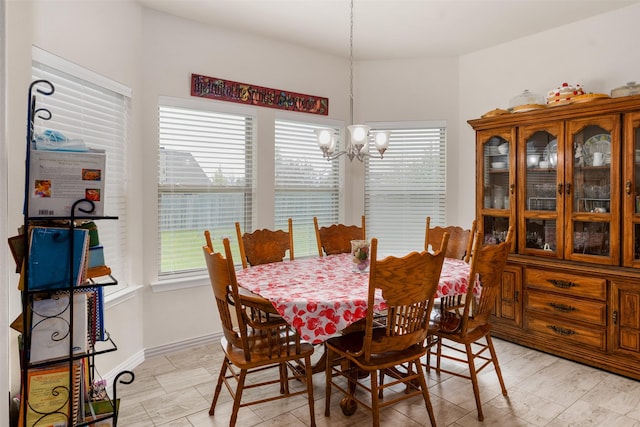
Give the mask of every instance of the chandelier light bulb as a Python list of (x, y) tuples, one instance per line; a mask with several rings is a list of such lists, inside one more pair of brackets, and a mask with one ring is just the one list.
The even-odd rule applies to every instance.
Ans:
[(327, 129), (318, 129), (314, 131), (317, 133), (318, 141), (318, 145), (322, 148), (328, 148), (332, 145), (333, 139), (333, 133), (331, 130)]
[(365, 125), (352, 125), (348, 127), (351, 136), (351, 140), (353, 144), (363, 144), (366, 140), (370, 127)]
[(375, 145), (377, 150), (388, 148), (389, 144), (389, 138), (390, 132), (386, 131), (378, 131), (374, 132), (374, 139)]

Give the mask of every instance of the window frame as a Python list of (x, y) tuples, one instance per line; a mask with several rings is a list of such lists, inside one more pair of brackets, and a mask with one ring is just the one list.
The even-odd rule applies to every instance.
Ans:
[[(378, 122), (366, 123), (374, 130), (387, 130), (391, 132), (389, 148), (382, 159), (369, 157), (365, 160), (364, 183), (364, 209), (367, 220), (367, 235), (376, 237), (380, 239), (379, 247), (382, 254), (391, 254), (400, 255), (411, 251), (424, 249), (424, 232), (426, 225), (426, 217), (431, 215), (432, 223), (439, 225), (445, 225), (447, 209), (446, 191), (447, 187), (447, 123), (443, 120), (436, 121)], [(401, 210), (402, 217), (398, 218), (395, 212), (390, 216), (391, 212), (372, 212), (372, 198), (375, 194), (375, 184), (371, 182), (371, 168), (389, 168), (393, 161), (394, 157), (403, 155), (399, 150), (410, 151), (409, 147), (404, 147), (400, 139), (402, 133), (422, 129), (426, 135), (429, 131), (439, 133), (439, 139), (433, 142), (441, 152), (436, 160), (439, 170), (439, 178), (436, 196), (412, 195), (411, 183), (404, 196), (404, 207), (396, 207)], [(412, 205), (424, 210), (419, 213), (412, 213), (410, 208), (412, 204), (411, 200), (418, 200), (422, 203)], [(395, 226), (387, 224), (390, 217), (394, 217)], [(399, 195), (398, 188), (391, 192), (387, 189), (388, 194)], [(399, 176), (398, 172), (402, 169), (398, 167), (394, 171), (394, 176)], [(376, 156), (375, 148), (370, 146), (371, 154)], [(402, 227), (398, 230), (397, 223), (402, 222)], [(400, 159), (397, 163), (404, 163)], [(420, 233), (415, 232), (420, 229)]]
[[(122, 119), (121, 126), (109, 136), (104, 136), (105, 129), (112, 127), (105, 124), (92, 126), (84, 126), (89, 122), (78, 119), (78, 127), (73, 121), (75, 105), (56, 114), (56, 94), (39, 100), (40, 105), (51, 110), (51, 120), (44, 122), (36, 120), (35, 129), (54, 128), (57, 122), (63, 127), (76, 126), (78, 130), (73, 135), (64, 133), (70, 137), (80, 137), (88, 135), (87, 145), (93, 148), (102, 148), (106, 150), (107, 162), (105, 177), (105, 215), (119, 217), (115, 220), (96, 221), (100, 232), (101, 244), (105, 241), (105, 257), (114, 277), (118, 280), (118, 285), (105, 287), (105, 296), (109, 297), (127, 288), (131, 278), (131, 263), (128, 254), (127, 228), (129, 222), (127, 200), (127, 148), (130, 137), (129, 118), (132, 108), (132, 89), (127, 86), (113, 80), (44, 50), (36, 46), (32, 46), (32, 78), (45, 78), (51, 81), (56, 91), (64, 87), (59, 81), (68, 80), (73, 83), (73, 88), (69, 88), (69, 93), (85, 87), (90, 88), (80, 93), (79, 100), (86, 94), (87, 104), (91, 105), (91, 97), (97, 92), (109, 91), (113, 94), (113, 99), (120, 97), (125, 109), (118, 112)], [(103, 104), (90, 112), (97, 116), (106, 117), (110, 111)], [(111, 151), (121, 164), (117, 165), (118, 170), (114, 173), (114, 167), (109, 168), (109, 163), (114, 161)], [(76, 115), (85, 117), (88, 110), (84, 109)], [(55, 79), (44, 77), (45, 72), (54, 75)], [(91, 137), (92, 132), (101, 136)], [(60, 116), (64, 119), (57, 121)]]
[[(301, 185), (292, 186), (284, 182), (278, 182), (278, 145), (283, 142), (278, 142), (278, 123), (289, 123), (298, 128), (298, 131), (303, 132), (310, 130), (329, 127), (334, 128), (340, 136), (340, 141), (344, 141), (344, 123), (336, 120), (302, 116), (298, 114), (288, 113), (277, 113), (273, 123), (274, 131), (274, 228), (286, 230), (288, 217), (293, 219), (295, 257), (317, 256), (317, 248), (313, 220), (313, 216), (318, 216), (321, 225), (343, 222), (345, 215), (345, 164), (344, 156), (338, 159), (330, 160), (325, 160), (313, 134), (313, 148), (304, 152), (305, 156), (302, 161), (311, 161), (313, 165), (320, 166), (324, 163), (328, 165), (335, 185), (326, 189), (333, 194), (332, 203), (337, 203), (337, 207), (333, 207), (324, 212), (301, 213), (297, 215), (289, 210), (284, 210), (278, 205), (279, 194), (287, 194), (294, 190), (310, 190), (314, 192), (317, 188), (310, 187), (312, 183), (306, 182)], [(321, 201), (312, 197), (302, 201), (304, 206)], [(301, 245), (302, 241), (307, 243), (306, 248)], [(293, 128), (287, 131), (295, 131)], [(287, 172), (293, 172), (290, 168)]]
[[(193, 281), (197, 281), (206, 275), (206, 266), (200, 250), (192, 259), (201, 261), (199, 266), (182, 270), (170, 271), (162, 271), (162, 249), (161, 245), (162, 237), (160, 195), (165, 194), (176, 194), (196, 192), (200, 194), (214, 194), (233, 193), (235, 189), (246, 188), (250, 199), (249, 217), (244, 220), (240, 219), (241, 226), (245, 221), (254, 222), (256, 213), (256, 170), (258, 113), (256, 108), (213, 100), (189, 99), (166, 96), (160, 96), (158, 100), (158, 129), (156, 182), (157, 186), (157, 218), (158, 222), (157, 233), (156, 272), (157, 280), (152, 286), (163, 284), (163, 288), (170, 283), (169, 288), (174, 289), (182, 288), (186, 286), (196, 285)], [(161, 155), (161, 122), (160, 111), (163, 106), (182, 109), (222, 115), (236, 115), (249, 117), (252, 124), (251, 134), (249, 143), (245, 146), (249, 153), (249, 166), (246, 172), (251, 175), (245, 186), (230, 187), (226, 190), (222, 187), (217, 190), (209, 185), (193, 185), (186, 188), (182, 192), (172, 189), (172, 184), (163, 185), (160, 181)], [(201, 230), (210, 229), (212, 236), (214, 247), (221, 248), (221, 237), (229, 237), (233, 243), (236, 239), (235, 231), (229, 231), (224, 236), (215, 234), (221, 232), (211, 226), (205, 225)], [(196, 248), (200, 249), (204, 243), (204, 234), (198, 234)], [(240, 261), (237, 245), (232, 244), (234, 260)]]

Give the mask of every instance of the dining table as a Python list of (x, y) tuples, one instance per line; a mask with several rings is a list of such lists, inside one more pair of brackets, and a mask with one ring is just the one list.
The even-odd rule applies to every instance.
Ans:
[[(367, 272), (354, 271), (351, 253), (319, 257), (302, 258), (253, 266), (236, 272), (237, 283), (240, 287), (269, 301), (286, 322), (295, 328), (302, 339), (313, 344), (319, 344), (367, 316), (369, 275)], [(435, 298), (466, 294), (469, 280), (469, 265), (462, 260), (445, 257)], [(375, 300), (375, 310), (385, 310), (385, 302), (378, 290)]]

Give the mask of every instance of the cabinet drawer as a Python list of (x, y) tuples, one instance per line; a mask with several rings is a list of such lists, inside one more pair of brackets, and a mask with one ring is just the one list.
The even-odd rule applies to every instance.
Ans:
[(559, 272), (541, 270), (533, 268), (526, 270), (525, 277), (527, 287), (543, 290), (548, 290), (569, 295), (597, 299), (602, 301), (606, 300), (606, 279), (602, 278), (583, 276)]
[(606, 341), (605, 328), (601, 327), (587, 326), (583, 326), (578, 324), (542, 316), (532, 315), (530, 312), (527, 318), (527, 327), (531, 332), (564, 341), (568, 344), (573, 345), (585, 345), (602, 351), (606, 351)]
[(534, 311), (560, 317), (568, 321), (575, 320), (587, 322), (602, 326), (606, 325), (606, 304), (602, 302), (583, 300), (541, 292), (533, 290), (528, 290), (526, 297), (526, 307), (528, 311)]

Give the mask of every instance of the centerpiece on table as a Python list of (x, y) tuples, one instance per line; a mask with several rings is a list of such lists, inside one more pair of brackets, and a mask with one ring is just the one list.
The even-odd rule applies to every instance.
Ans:
[(353, 265), (353, 271), (356, 272), (363, 273), (368, 272), (369, 267), (370, 263), (370, 242), (367, 240), (351, 240), (351, 249)]

